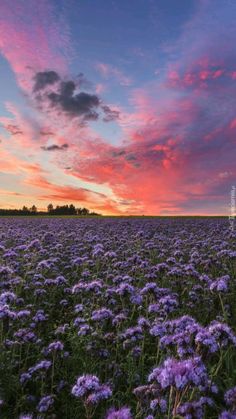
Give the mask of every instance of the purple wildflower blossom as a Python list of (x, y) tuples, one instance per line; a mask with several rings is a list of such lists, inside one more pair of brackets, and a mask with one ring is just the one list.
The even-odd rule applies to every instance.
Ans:
[(97, 403), (101, 400), (109, 398), (112, 394), (111, 388), (107, 385), (103, 384), (100, 384), (100, 382), (97, 376), (93, 375), (83, 375), (77, 379), (76, 385), (72, 387), (72, 393), (75, 397), (84, 399), (86, 403), (96, 404)]
[(163, 366), (154, 369), (148, 378), (149, 382), (155, 381), (159, 383), (162, 389), (165, 389), (172, 386), (178, 389), (183, 389), (187, 385), (191, 385), (196, 386), (202, 389), (207, 389), (209, 386), (209, 382), (208, 377), (205, 366), (202, 362), (200, 357), (191, 358), (179, 361), (173, 358), (169, 358), (165, 360)]
[(53, 397), (51, 396), (46, 396), (42, 397), (37, 407), (37, 409), (40, 413), (44, 413), (48, 411), (51, 406), (53, 405), (54, 401)]
[(126, 407), (123, 407), (119, 409), (111, 408), (108, 412), (106, 418), (107, 419), (132, 419), (132, 416), (130, 408)]
[(91, 319), (94, 321), (99, 322), (107, 320), (113, 317), (113, 314), (111, 310), (105, 308), (101, 308), (101, 309), (93, 311), (92, 314)]
[(236, 387), (234, 387), (230, 389), (226, 392), (224, 397), (226, 404), (232, 408), (234, 408), (235, 411), (236, 409)]

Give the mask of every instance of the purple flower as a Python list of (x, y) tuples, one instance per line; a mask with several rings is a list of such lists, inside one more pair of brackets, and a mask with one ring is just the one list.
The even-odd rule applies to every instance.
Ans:
[(130, 410), (131, 409), (127, 407), (123, 407), (118, 410), (114, 409), (116, 408), (111, 408), (108, 412), (106, 418), (107, 419), (132, 419), (132, 415)]
[(112, 392), (111, 388), (107, 385), (103, 385), (100, 385), (99, 389), (98, 389), (87, 396), (86, 403), (97, 404), (99, 401), (107, 399), (112, 396)]
[(130, 302), (135, 305), (141, 305), (143, 300), (143, 297), (139, 294), (137, 293), (130, 296)]
[(173, 296), (169, 295), (163, 297), (159, 300), (159, 304), (161, 308), (166, 312), (164, 313), (170, 313), (174, 311), (177, 308), (178, 304), (177, 298)]
[(236, 337), (229, 326), (226, 324), (215, 321), (213, 321), (208, 328), (209, 331), (211, 335), (215, 337), (216, 341), (224, 347), (232, 343), (235, 347), (236, 345)]
[(160, 410), (163, 414), (164, 413), (167, 411), (167, 403), (165, 399), (161, 398), (159, 399), (155, 399), (151, 401), (150, 405), (150, 409), (154, 411), (156, 410)]
[(23, 384), (24, 384), (29, 381), (32, 377), (33, 376), (29, 373), (22, 373), (20, 377), (20, 383)]
[(76, 328), (77, 327), (81, 325), (86, 322), (84, 318), (82, 317), (78, 317), (74, 320), (73, 324)]
[(33, 318), (33, 321), (37, 323), (40, 322), (46, 321), (48, 317), (49, 316), (45, 315), (44, 310), (38, 310)]
[(5, 318), (5, 319), (9, 318), (10, 319), (15, 319), (17, 318), (17, 314), (13, 311), (10, 310), (8, 305), (1, 305), (0, 303), (0, 320)]
[(65, 334), (66, 330), (69, 328), (69, 324), (63, 324), (65, 325), (58, 326), (58, 328), (56, 329), (54, 334), (56, 335), (61, 334)]
[(102, 244), (99, 243), (95, 245), (93, 250), (92, 253), (93, 257), (97, 257), (103, 255), (104, 253), (104, 248)]
[(234, 408), (236, 411), (236, 386), (230, 389), (226, 392), (224, 397), (226, 404), (232, 408)]
[(51, 367), (52, 363), (52, 362), (47, 360), (43, 360), (39, 362), (39, 363), (34, 366), (30, 368), (29, 368), (28, 372), (31, 374), (32, 374), (37, 371), (42, 370), (47, 370)]
[(0, 304), (6, 304), (11, 303), (15, 301), (17, 297), (13, 292), (7, 291), (5, 292), (0, 295)]
[(213, 282), (212, 282), (210, 286), (210, 290), (213, 291), (215, 290), (219, 292), (227, 292), (228, 290), (228, 284), (230, 279), (229, 275), (226, 275), (219, 278)]
[(66, 383), (64, 380), (61, 380), (57, 386), (57, 392), (59, 392), (65, 387)]
[(236, 414), (234, 414), (228, 411), (226, 411), (222, 412), (219, 416), (219, 419), (236, 419)]
[(21, 343), (36, 342), (37, 338), (35, 334), (29, 329), (19, 329), (18, 331), (14, 333), (14, 337), (18, 338), (18, 339)]
[(148, 328), (150, 327), (150, 323), (148, 319), (144, 317), (140, 317), (139, 319), (138, 317), (138, 326), (141, 326), (143, 328)]
[(59, 341), (54, 341), (56, 342), (51, 342), (47, 348), (46, 348), (45, 352), (48, 354), (54, 352), (56, 352), (63, 351), (64, 347), (64, 344), (63, 343)]
[(104, 321), (113, 317), (113, 314), (111, 310), (110, 309), (102, 308), (101, 309), (93, 311), (92, 313), (91, 320), (99, 322)]
[(84, 324), (82, 325), (81, 325), (78, 331), (78, 336), (85, 336), (89, 334), (92, 330), (90, 326), (88, 324)]
[(197, 419), (203, 419), (204, 415), (204, 409), (206, 405), (212, 406), (213, 404), (213, 400), (207, 397), (201, 397), (198, 401), (187, 402), (181, 405), (177, 408), (177, 412), (181, 417), (192, 419), (192, 418)]
[(125, 349), (131, 346), (137, 342), (138, 341), (143, 339), (143, 335), (142, 328), (139, 326), (134, 326), (136, 327), (129, 328), (123, 333), (120, 336), (123, 341), (123, 348)]
[(37, 410), (41, 413), (47, 412), (49, 408), (53, 405), (54, 401), (53, 396), (46, 396), (42, 397), (37, 407)]
[(119, 287), (117, 288), (116, 293), (121, 296), (129, 295), (130, 294), (132, 295), (134, 292), (135, 288), (131, 285), (127, 283), (121, 283)]
[(167, 330), (165, 324), (164, 326), (163, 322), (159, 322), (161, 323), (156, 323), (150, 330), (150, 334), (153, 336), (157, 337), (161, 337), (165, 335), (166, 331)]
[(191, 385), (196, 386), (202, 389), (207, 389), (209, 386), (209, 382), (208, 377), (205, 366), (202, 362), (200, 357), (196, 357), (192, 358), (186, 359), (179, 361), (173, 358), (169, 358), (165, 360), (163, 366), (154, 369), (148, 378), (149, 382), (155, 381), (159, 383), (162, 389), (165, 389), (172, 386), (178, 389), (183, 389), (187, 385)]
[(59, 275), (56, 279), (56, 284), (58, 285), (62, 285), (67, 284), (68, 281), (65, 279), (67, 278), (65, 278), (61, 275)]
[(18, 319), (22, 319), (26, 317), (29, 317), (31, 313), (30, 310), (20, 310), (22, 311), (18, 311), (17, 316)]
[(112, 394), (111, 388), (107, 385), (103, 384), (100, 384), (100, 382), (97, 376), (93, 375), (83, 375), (77, 379), (76, 385), (72, 387), (72, 394), (76, 397), (85, 399), (85, 402), (88, 403), (95, 404), (104, 399), (105, 399), (109, 398)]
[(78, 313), (83, 312), (84, 308), (83, 304), (78, 304), (76, 305), (74, 311), (75, 309), (75, 313)]
[(120, 322), (122, 322), (126, 320), (127, 320), (127, 316), (123, 313), (120, 313), (114, 317), (112, 321), (112, 324), (115, 326), (119, 325), (118, 326), (122, 323)]
[(153, 293), (155, 295), (157, 294), (158, 290), (157, 284), (154, 282), (149, 282), (151, 283), (147, 283), (141, 291), (141, 294), (144, 295), (149, 293)]
[(199, 344), (205, 347), (208, 347), (210, 352), (213, 353), (217, 351), (218, 351), (219, 347), (215, 338), (209, 331), (209, 330), (202, 328), (196, 335), (195, 339), (195, 343), (198, 344)]
[(142, 350), (139, 346), (135, 346), (132, 350), (131, 353), (134, 358), (136, 358), (140, 356), (142, 352)]

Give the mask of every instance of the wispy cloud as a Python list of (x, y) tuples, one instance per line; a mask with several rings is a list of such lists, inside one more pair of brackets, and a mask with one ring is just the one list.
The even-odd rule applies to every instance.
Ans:
[(109, 64), (103, 63), (101, 62), (96, 64), (96, 68), (105, 79), (110, 79), (108, 78), (114, 79), (121, 85), (126, 87), (132, 85), (133, 82), (131, 77), (126, 76), (121, 70)]

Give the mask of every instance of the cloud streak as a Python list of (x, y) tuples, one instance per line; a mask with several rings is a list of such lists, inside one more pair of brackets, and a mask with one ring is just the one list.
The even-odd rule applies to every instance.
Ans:
[(69, 145), (65, 143), (60, 146), (56, 144), (54, 144), (47, 146), (42, 146), (41, 149), (45, 151), (62, 151), (68, 149)]

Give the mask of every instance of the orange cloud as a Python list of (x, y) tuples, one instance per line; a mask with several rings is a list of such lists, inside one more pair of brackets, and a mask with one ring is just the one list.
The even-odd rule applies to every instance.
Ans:
[(36, 194), (38, 199), (48, 202), (51, 201), (54, 203), (63, 202), (73, 202), (80, 206), (85, 205), (89, 207), (90, 209), (98, 211), (103, 211), (104, 213), (117, 214), (123, 213), (117, 207), (117, 203), (102, 193), (97, 192), (84, 188), (65, 185), (58, 185), (51, 182), (41, 175), (38, 175), (27, 178), (23, 184), (28, 185), (44, 190), (46, 192), (42, 193)]

